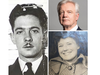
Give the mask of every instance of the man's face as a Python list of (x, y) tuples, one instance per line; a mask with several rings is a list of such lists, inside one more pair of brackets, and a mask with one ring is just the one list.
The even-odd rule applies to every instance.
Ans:
[(39, 19), (36, 17), (31, 15), (27, 15), (25, 16), (21, 16), (17, 18), (16, 19), (14, 24), (15, 24), (14, 28), (14, 32), (12, 36), (12, 40), (14, 44), (16, 44), (19, 54), (19, 55), (22, 59), (24, 57), (29, 58), (34, 57), (40, 53), (42, 48), (42, 41), (43, 37), (42, 28), (40, 25)]
[(66, 26), (73, 26), (71, 25), (75, 26), (77, 23), (77, 22), (79, 15), (77, 12), (76, 14), (75, 5), (71, 3), (64, 3), (66, 4), (62, 4), (60, 8), (59, 20), (60, 20), (61, 25)]
[(60, 55), (62, 59), (67, 60), (71, 60), (75, 57), (77, 56), (77, 51), (79, 48), (80, 47), (76, 44), (75, 40), (69, 37), (64, 39), (61, 38), (59, 42), (58, 43), (58, 49), (59, 55)]

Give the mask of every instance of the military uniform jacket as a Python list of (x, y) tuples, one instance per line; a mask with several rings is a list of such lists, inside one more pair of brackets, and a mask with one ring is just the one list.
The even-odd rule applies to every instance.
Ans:
[[(47, 57), (45, 55), (42, 60), (36, 73), (34, 74), (37, 75), (47, 75)], [(19, 65), (18, 58), (17, 58), (14, 64), (9, 66), (9, 75), (22, 75), (22, 73)]]

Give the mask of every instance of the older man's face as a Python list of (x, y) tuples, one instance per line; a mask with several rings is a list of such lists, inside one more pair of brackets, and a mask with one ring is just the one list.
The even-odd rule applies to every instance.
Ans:
[(80, 14), (76, 13), (75, 6), (73, 3), (64, 3), (66, 4), (62, 4), (60, 8), (60, 9), (59, 13), (60, 11), (59, 18), (61, 25), (66, 26), (74, 26), (78, 23), (77, 22), (79, 15)]
[(62, 39), (62, 37), (58, 43), (58, 49), (59, 55), (63, 58), (61, 59), (67, 60), (71, 60), (75, 57), (77, 56), (77, 51), (79, 48), (79, 46), (78, 46), (73, 38), (67, 37), (69, 38)]
[(19, 54), (20, 58), (23, 58), (21, 59), (25, 58), (29, 58), (37, 56), (41, 51), (42, 47), (42, 41), (43, 37), (42, 28), (40, 25), (40, 22), (38, 18), (34, 16), (30, 15), (25, 15), (27, 16), (21, 16), (17, 18), (16, 17), (15, 23), (14, 32), (12, 36), (12, 40), (14, 43), (15, 44), (16, 44)]

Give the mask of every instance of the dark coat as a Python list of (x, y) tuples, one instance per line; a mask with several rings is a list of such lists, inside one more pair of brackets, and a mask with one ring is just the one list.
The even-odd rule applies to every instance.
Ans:
[[(37, 71), (35, 74), (36, 75), (47, 75), (47, 58), (48, 57), (44, 56), (42, 61), (41, 62)], [(9, 75), (22, 75), (22, 73), (19, 65), (18, 58), (17, 58), (14, 64), (9, 66)]]

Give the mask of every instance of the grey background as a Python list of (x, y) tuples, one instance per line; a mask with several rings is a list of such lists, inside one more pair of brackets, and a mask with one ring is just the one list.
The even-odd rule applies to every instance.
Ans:
[[(63, 28), (60, 23), (59, 20), (59, 19), (57, 11), (57, 7), (58, 3), (62, 0), (49, 0), (49, 30), (63, 30)], [(87, 12), (88, 14), (87, 9), (87, 5), (88, 3), (87, 2), (89, 1), (85, 0), (73, 0), (73, 1), (78, 3), (79, 5), (79, 18), (77, 22), (77, 23), (82, 30), (86, 30), (89, 28), (87, 28), (88, 26), (87, 23), (88, 25), (87, 21), (88, 23), (87, 19), (88, 21)]]

